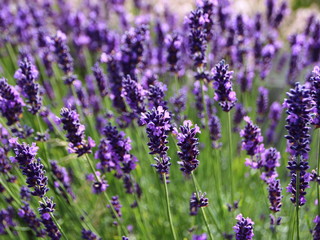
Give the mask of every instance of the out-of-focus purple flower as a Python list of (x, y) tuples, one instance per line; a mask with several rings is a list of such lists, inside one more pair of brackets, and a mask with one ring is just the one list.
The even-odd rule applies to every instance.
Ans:
[(241, 103), (237, 103), (235, 106), (235, 111), (233, 121), (235, 126), (233, 130), (236, 132), (240, 132), (239, 131), (238, 127), (239, 125), (243, 120), (243, 119), (247, 114), (247, 112)]
[(167, 104), (167, 103), (164, 98), (165, 96), (165, 91), (167, 91), (167, 86), (161, 82), (156, 81), (154, 84), (154, 85), (149, 86), (148, 93), (149, 108), (152, 109), (153, 107), (157, 108), (157, 107), (161, 106), (166, 110), (168, 109)]
[(126, 99), (127, 104), (128, 104), (133, 111), (138, 114), (145, 111), (144, 100), (144, 98), (146, 94), (142, 86), (131, 78), (130, 75), (127, 75), (126, 78), (123, 78), (122, 83), (122, 92), (121, 96)]
[(195, 107), (197, 110), (197, 114), (199, 119), (200, 119), (202, 127), (204, 127), (204, 122), (205, 116), (204, 109), (204, 101), (203, 103), (204, 95), (203, 97), (205, 91), (207, 91), (207, 87), (201, 84), (200, 80), (196, 80), (198, 81), (194, 82), (194, 87), (192, 93), (194, 94), (195, 100)]
[(31, 197), (31, 193), (28, 187), (24, 186), (22, 186), (20, 190), (20, 197), (21, 199), (26, 201), (30, 201)]
[(89, 230), (87, 230), (83, 228), (81, 232), (82, 234), (82, 239), (89, 240), (102, 240), (102, 238), (98, 238), (98, 236), (96, 234)]
[(258, 92), (259, 92), (256, 104), (257, 104), (257, 115), (258, 113), (257, 121), (258, 123), (262, 123), (264, 120), (264, 116), (268, 109), (268, 103), (269, 99), (268, 94), (269, 93), (268, 89), (267, 89), (263, 87), (259, 87)]
[(26, 98), (26, 102), (28, 106), (28, 110), (33, 114), (35, 114), (40, 110), (42, 103), (42, 99), (40, 95), (40, 91), (39, 86), (36, 82), (39, 73), (38, 72), (35, 66), (31, 63), (29, 59), (25, 58), (19, 63), (19, 68), (14, 75), (14, 78), (17, 79), (17, 84), (21, 89), (22, 96)]
[(176, 120), (174, 121), (180, 123), (183, 118), (184, 120), (184, 118), (182, 114), (186, 107), (187, 93), (187, 88), (185, 87), (183, 88), (181, 88), (174, 96), (170, 98), (170, 102), (172, 106), (173, 118)]
[(229, 112), (234, 106), (235, 105), (237, 100), (235, 91), (234, 90), (233, 92), (231, 78), (232, 80), (232, 71), (228, 71), (230, 65), (226, 64), (224, 60), (221, 60), (215, 67), (212, 71), (213, 71), (213, 78), (214, 82), (213, 85), (215, 90), (215, 94), (214, 99), (220, 103), (218, 104), (222, 107), (223, 111)]
[(104, 97), (108, 94), (107, 85), (107, 81), (106, 77), (101, 68), (98, 62), (93, 66), (92, 70), (96, 80), (98, 86), (99, 92), (102, 97)]
[(245, 69), (241, 69), (239, 73), (238, 74), (237, 81), (240, 85), (240, 88), (242, 92), (246, 92), (251, 90), (252, 88), (253, 79), (254, 75), (252, 71)]
[[(120, 204), (119, 197), (117, 196), (112, 196), (112, 198), (110, 202), (112, 204), (113, 208), (115, 211), (118, 217), (120, 218), (122, 217), (122, 213), (121, 211), (122, 205)], [(109, 208), (111, 208), (111, 206), (109, 205), (106, 206)], [(117, 217), (113, 215), (113, 218), (115, 218)]]
[(269, 194), (268, 196), (270, 203), (270, 210), (274, 212), (279, 212), (282, 205), (281, 200), (283, 197), (281, 194), (282, 189), (280, 184), (280, 180), (279, 180), (275, 178), (270, 178), (272, 179), (268, 180), (268, 190)]
[(312, 98), (315, 103), (315, 109), (314, 107), (315, 116), (312, 123), (314, 125), (318, 128), (320, 127), (320, 68), (317, 66), (313, 68), (312, 75), (310, 81), (312, 85), (312, 93), (311, 91)]
[(263, 79), (265, 79), (268, 75), (271, 69), (272, 65), (272, 59), (274, 58), (276, 51), (275, 46), (272, 44), (268, 44), (264, 46), (261, 51), (261, 64), (260, 77)]
[(177, 153), (179, 157), (182, 161), (178, 162), (181, 167), (180, 170), (186, 174), (186, 175), (190, 175), (197, 167), (199, 165), (199, 161), (197, 157), (199, 153), (198, 147), (199, 143), (198, 138), (197, 139), (195, 134), (200, 133), (200, 129), (196, 124), (193, 128), (192, 126), (192, 122), (188, 120), (186, 120), (180, 128), (180, 133), (176, 128), (174, 131), (177, 136), (176, 136), (178, 141), (177, 145), (179, 146), (181, 151)]
[(206, 193), (198, 193), (198, 196), (197, 193), (192, 193), (190, 200), (190, 215), (193, 216), (198, 214), (198, 212), (199, 208), (208, 206), (208, 198), (204, 197), (206, 196)]
[(24, 204), (18, 211), (18, 216), (26, 222), (31, 229), (35, 231), (37, 237), (45, 237), (46, 232), (44, 231), (46, 230), (41, 229), (41, 220), (37, 218), (37, 217), (34, 211), (32, 210), (27, 202), (24, 202)]
[(271, 122), (268, 129), (266, 133), (266, 137), (267, 143), (270, 143), (274, 141), (275, 131), (277, 126), (278, 126), (281, 116), (282, 111), (282, 107), (280, 103), (276, 102), (273, 102), (270, 107), (269, 114), (269, 118), (271, 121)]
[(14, 216), (14, 209), (10, 206), (6, 209), (4, 209), (0, 210), (0, 235), (4, 235), (7, 234), (7, 229), (10, 229), (11, 232), (13, 230), (9, 228), (12, 228), (16, 226), (16, 224), (13, 220)]
[(242, 140), (242, 149), (247, 151), (247, 155), (253, 156), (259, 153), (262, 153), (264, 149), (263, 138), (260, 128), (252, 123), (252, 122), (248, 116), (244, 117), (244, 119), (247, 124), (246, 124), (245, 128), (240, 131), (240, 135), (243, 139)]
[(274, 18), (272, 24), (272, 25), (274, 28), (278, 28), (284, 18), (287, 13), (288, 9), (288, 5), (287, 1), (283, 1), (280, 6), (277, 12), (275, 13)]
[(167, 35), (165, 41), (167, 49), (167, 61), (169, 65), (169, 71), (176, 73), (178, 73), (181, 68), (179, 61), (180, 61), (181, 56), (181, 50), (182, 40), (180, 36), (180, 35), (175, 34), (177, 35), (170, 36), (172, 35)]
[(200, 235), (194, 235), (192, 236), (192, 240), (207, 240), (207, 235), (208, 234), (204, 233)]
[(56, 204), (54, 203), (53, 203), (52, 199), (45, 197), (43, 200), (43, 202), (40, 202), (40, 207), (38, 210), (41, 215), (41, 221), (45, 227), (46, 232), (49, 237), (53, 240), (58, 240), (61, 238), (61, 234), (57, 226), (52, 219), (50, 213), (53, 213), (55, 209), (54, 209)]
[[(57, 181), (54, 182), (55, 187), (60, 187), (60, 182), (68, 193), (74, 198), (75, 198), (75, 196), (72, 190), (71, 185), (71, 180), (68, 172), (65, 167), (60, 167), (57, 162), (58, 161), (50, 161), (51, 169), (51, 170)], [(63, 193), (62, 195), (64, 195), (64, 190)]]
[(89, 101), (88, 96), (85, 90), (82, 85), (82, 82), (80, 80), (76, 80), (72, 83), (75, 89), (76, 95), (77, 95), (77, 99), (75, 100), (79, 100), (81, 104), (81, 107), (84, 109), (88, 108), (89, 104)]
[(73, 73), (74, 71), (74, 65), (72, 56), (71, 56), (69, 48), (66, 43), (66, 36), (63, 32), (59, 31), (57, 31), (57, 33), (55, 37), (53, 37), (52, 41), (53, 43), (55, 55), (56, 55), (59, 66), (63, 71), (66, 76), (65, 77), (65, 84), (66, 84), (70, 85), (76, 78)]
[(2, 114), (7, 120), (7, 124), (10, 126), (19, 121), (22, 115), (22, 107), (25, 105), (22, 100), (19, 94), (15, 88), (7, 83), (7, 80), (3, 78), (0, 78), (0, 110)]
[(60, 120), (63, 124), (63, 129), (67, 132), (66, 136), (70, 143), (69, 144), (69, 152), (72, 153), (76, 153), (79, 157), (87, 153), (91, 153), (91, 148), (96, 145), (95, 144), (93, 140), (89, 137), (88, 138), (88, 142), (84, 139), (85, 135), (85, 126), (81, 124), (79, 119), (79, 115), (76, 111), (68, 109), (69, 108), (62, 108), (60, 113), (62, 117)]
[(254, 222), (249, 218), (245, 218), (241, 215), (243, 214), (240, 214), (236, 217), (237, 223), (233, 228), (236, 234), (236, 240), (251, 240), (253, 237), (254, 236), (253, 229)]
[(312, 231), (313, 239), (315, 240), (319, 240), (320, 238), (320, 216), (318, 215), (317, 215), (314, 220), (313, 222), (316, 224), (314, 230)]
[(136, 78), (136, 70), (137, 66), (142, 60), (142, 58), (144, 50), (144, 44), (148, 37), (148, 29), (146, 25), (141, 25), (141, 26), (134, 28), (132, 28), (125, 33), (122, 38), (121, 53), (121, 63), (122, 69), (124, 76), (130, 75), (131, 78), (135, 80)]

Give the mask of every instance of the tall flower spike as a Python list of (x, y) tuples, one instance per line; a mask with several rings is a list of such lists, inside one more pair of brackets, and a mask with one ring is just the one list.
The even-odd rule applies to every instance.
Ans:
[(315, 66), (312, 72), (312, 77), (311, 75), (310, 81), (312, 85), (312, 98), (315, 103), (315, 109), (314, 107), (315, 116), (312, 123), (314, 125), (318, 128), (320, 127), (320, 68), (319, 66)]
[(69, 142), (69, 152), (72, 153), (76, 153), (79, 157), (87, 153), (91, 153), (91, 148), (95, 146), (95, 144), (93, 140), (89, 137), (88, 138), (88, 142), (84, 139), (85, 135), (85, 126), (80, 123), (79, 115), (76, 111), (68, 109), (69, 108), (62, 108), (60, 114), (63, 117), (59, 120), (63, 123), (63, 129), (67, 132), (66, 136)]
[(270, 107), (269, 114), (269, 118), (271, 121), (270, 125), (266, 133), (266, 137), (267, 143), (270, 143), (274, 141), (275, 136), (275, 132), (276, 128), (278, 125), (281, 117), (282, 109), (281, 104), (277, 102), (273, 102)]
[(236, 234), (236, 240), (251, 240), (253, 237), (254, 236), (253, 229), (254, 222), (249, 218), (244, 218), (241, 213), (236, 217), (237, 223), (233, 228)]
[(197, 167), (199, 165), (199, 161), (197, 157), (199, 153), (198, 147), (199, 143), (198, 138), (197, 139), (195, 134), (200, 133), (200, 129), (196, 124), (193, 128), (192, 126), (192, 122), (188, 120), (186, 120), (180, 128), (180, 132), (179, 133), (177, 129), (175, 129), (175, 133), (177, 136), (178, 141), (177, 145), (179, 146), (181, 151), (177, 153), (179, 157), (182, 161), (178, 162), (181, 167), (180, 170), (186, 174), (186, 175), (190, 175)]
[(214, 99), (220, 103), (218, 104), (222, 107), (223, 111), (228, 112), (234, 107), (237, 101), (236, 94), (233, 90), (232, 87), (232, 83), (231, 81), (233, 72), (232, 71), (228, 71), (229, 67), (230, 66), (224, 62), (226, 61), (222, 60), (215, 66), (216, 67), (212, 70), (213, 72), (213, 79), (214, 81), (213, 86), (215, 90), (215, 94)]
[(257, 121), (258, 123), (262, 123), (264, 120), (264, 114), (267, 112), (268, 108), (268, 100), (269, 100), (268, 96), (269, 90), (263, 87), (259, 87), (258, 91), (259, 91), (258, 97), (257, 100), (257, 115), (258, 113)]
[(40, 89), (39, 84), (35, 83), (38, 77), (38, 73), (39, 74), (36, 68), (31, 62), (29, 59), (25, 58), (19, 63), (19, 68), (14, 75), (14, 78), (17, 79), (17, 84), (21, 89), (22, 95), (26, 98), (26, 102), (28, 106), (28, 110), (33, 114), (35, 114), (40, 110), (42, 103), (42, 98), (40, 95)]
[(99, 64), (99, 62), (98, 62), (93, 66), (92, 70), (96, 80), (98, 86), (99, 92), (102, 97), (104, 97), (108, 94), (107, 85), (107, 81), (106, 77), (101, 68)]
[(63, 32), (59, 31), (58, 30), (56, 35), (52, 40), (54, 48), (55, 56), (56, 54), (58, 64), (65, 74), (65, 84), (71, 85), (74, 80), (76, 80), (76, 75), (75, 77), (73, 73), (74, 71), (74, 65), (72, 56), (71, 56), (69, 48), (66, 43), (66, 36)]
[(81, 232), (82, 234), (82, 239), (87, 240), (102, 240), (102, 238), (98, 238), (97, 235), (92, 232), (93, 231), (87, 230), (83, 228)]
[(280, 153), (274, 148), (267, 148), (261, 155), (261, 165), (263, 172), (261, 175), (261, 179), (262, 179), (267, 182), (268, 182), (269, 179), (276, 178), (278, 175), (275, 168), (280, 166), (279, 160), (280, 158)]
[(167, 61), (169, 65), (169, 71), (176, 73), (178, 73), (181, 67), (179, 64), (180, 57), (181, 51), (182, 40), (180, 36), (176, 34), (176, 35), (173, 36), (169, 35), (166, 37), (165, 41), (167, 48)]
[(7, 83), (7, 80), (3, 78), (0, 78), (0, 110), (2, 114), (7, 120), (7, 124), (10, 126), (19, 121), (22, 115), (22, 108), (24, 104), (19, 94), (15, 88)]
[(268, 182), (268, 188), (269, 196), (268, 196), (270, 203), (270, 210), (274, 212), (279, 212), (282, 205), (281, 200), (283, 197), (281, 194), (282, 189), (280, 184), (280, 180), (273, 178), (271, 178)]

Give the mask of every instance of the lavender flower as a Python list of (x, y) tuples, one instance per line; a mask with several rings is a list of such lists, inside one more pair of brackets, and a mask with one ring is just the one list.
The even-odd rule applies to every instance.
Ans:
[(204, 233), (200, 235), (194, 235), (192, 236), (192, 240), (207, 240), (207, 235), (208, 234)]
[(312, 124), (316, 126), (317, 128), (320, 127), (320, 68), (317, 66), (313, 68), (312, 75), (310, 81), (312, 85), (312, 98), (315, 103), (315, 109), (314, 107), (315, 116), (313, 120)]
[(37, 237), (45, 237), (46, 232), (42, 229), (41, 228), (41, 220), (37, 218), (36, 214), (35, 213), (30, 207), (28, 203), (24, 202), (24, 204), (18, 211), (18, 216), (24, 220), (28, 225), (31, 229), (35, 231)]
[(8, 229), (12, 228), (16, 226), (16, 224), (13, 220), (14, 214), (14, 210), (11, 206), (6, 209), (4, 209), (0, 210), (0, 235), (5, 235), (7, 233), (7, 229)]
[(162, 106), (163, 108), (163, 109), (167, 110), (167, 103), (164, 99), (165, 95), (165, 91), (167, 91), (167, 87), (166, 85), (158, 81), (154, 83), (154, 85), (149, 86), (148, 93), (149, 108), (152, 109), (153, 107), (157, 108), (158, 106)]
[[(61, 167), (59, 166), (57, 162), (58, 161), (50, 161), (51, 169), (52, 172), (57, 181), (54, 182), (54, 186), (61, 189), (60, 184), (61, 183), (66, 191), (74, 198), (75, 198), (75, 196), (72, 190), (71, 185), (71, 180), (69, 174), (66, 169), (67, 168)], [(65, 198), (64, 194), (65, 194), (63, 190), (63, 195)]]
[(98, 61), (93, 67), (92, 70), (96, 80), (98, 86), (99, 92), (102, 97), (105, 97), (108, 93), (107, 86), (107, 82), (106, 77), (101, 68), (99, 65)]
[(275, 133), (276, 128), (280, 120), (281, 116), (282, 108), (279, 102), (273, 102), (270, 107), (269, 115), (269, 119), (271, 119), (271, 122), (269, 127), (266, 133), (267, 143), (270, 143), (274, 141)]
[(87, 176), (87, 180), (92, 181), (93, 181), (92, 188), (92, 192), (95, 194), (100, 194), (105, 191), (106, 191), (109, 186), (107, 181), (103, 179), (103, 175), (101, 178), (101, 174), (98, 170), (95, 174), (90, 174)]
[(15, 151), (15, 157), (12, 157), (10, 158), (12, 162), (18, 162), (20, 166), (20, 168), (24, 169), (26, 167), (30, 164), (35, 160), (35, 157), (39, 148), (37, 147), (35, 143), (34, 144), (33, 142), (31, 146), (25, 143), (21, 144), (17, 144), (19, 143), (15, 144), (14, 153)]
[[(122, 216), (121, 210), (122, 206), (120, 203), (119, 198), (118, 196), (113, 196), (110, 202), (111, 202), (112, 205), (118, 217), (121, 218)], [(109, 205), (106, 206), (109, 208), (111, 208), (111, 206)], [(114, 215), (113, 213), (113, 218), (117, 218)]]
[(98, 238), (97, 235), (92, 232), (93, 231), (87, 230), (83, 228), (81, 232), (82, 234), (82, 239), (89, 240), (102, 240), (102, 238)]
[(193, 216), (197, 215), (198, 213), (199, 208), (208, 206), (208, 198), (204, 197), (206, 196), (206, 193), (198, 193), (198, 195), (195, 193), (194, 192), (191, 196), (190, 201), (190, 215)]
[(247, 124), (246, 124), (245, 128), (240, 131), (240, 135), (243, 139), (242, 140), (242, 149), (247, 151), (247, 155), (253, 156), (259, 153), (262, 153), (264, 149), (263, 140), (263, 136), (261, 135), (261, 131), (259, 127), (254, 125), (248, 116), (247, 116), (243, 118), (245, 120)]
[(88, 144), (86, 140), (84, 140), (85, 134), (85, 126), (80, 123), (79, 116), (76, 112), (76, 111), (68, 109), (69, 108), (62, 108), (60, 114), (63, 117), (59, 120), (63, 123), (63, 129), (68, 132), (66, 136), (70, 143), (69, 144), (69, 152), (72, 153), (76, 153), (79, 157), (87, 153), (91, 153), (91, 148), (96, 145), (95, 144), (93, 140), (89, 137), (88, 138)]
[(6, 79), (2, 78), (0, 78), (0, 110), (2, 114), (7, 120), (7, 124), (10, 126), (19, 121), (22, 116), (22, 108), (24, 104), (19, 94), (15, 88), (8, 84)]
[(242, 214), (240, 214), (236, 217), (237, 223), (233, 228), (236, 234), (236, 240), (251, 240), (253, 237), (254, 236), (253, 229), (254, 222), (249, 218), (243, 218)]
[(267, 89), (263, 87), (259, 87), (258, 91), (259, 91), (258, 97), (257, 100), (257, 113), (259, 116), (257, 118), (257, 122), (262, 123), (264, 119), (263, 115), (267, 112), (268, 106), (268, 89)]
[(269, 196), (268, 196), (270, 203), (270, 210), (274, 212), (279, 212), (282, 205), (281, 200), (283, 197), (281, 194), (282, 189), (280, 184), (280, 180), (273, 178), (271, 178), (268, 182), (268, 188)]
[(166, 37), (165, 41), (167, 48), (167, 61), (169, 65), (169, 71), (176, 73), (178, 73), (181, 68), (179, 61), (181, 57), (181, 50), (182, 40), (180, 36), (176, 34), (176, 35), (173, 36), (169, 35)]
[(226, 64), (224, 60), (221, 60), (215, 67), (213, 71), (213, 78), (214, 82), (213, 85), (215, 90), (215, 94), (214, 99), (220, 103), (218, 104), (222, 107), (223, 111), (229, 112), (234, 106), (237, 100), (236, 95), (236, 94), (232, 89), (232, 81), (231, 83), (232, 75), (233, 71), (228, 71), (230, 65)]
[(178, 162), (181, 167), (180, 170), (186, 174), (186, 175), (190, 175), (197, 167), (199, 165), (199, 161), (197, 157), (199, 153), (198, 146), (199, 142), (198, 141), (198, 137), (197, 139), (195, 134), (200, 133), (200, 129), (196, 124), (192, 129), (192, 122), (188, 120), (187, 120), (183, 122), (183, 126), (180, 126), (180, 131), (179, 133), (177, 129), (175, 129), (175, 134), (177, 134), (178, 143), (176, 144), (180, 147), (181, 151), (182, 152), (178, 152), (178, 156), (182, 161)]
[(53, 240), (58, 240), (61, 238), (61, 234), (58, 228), (52, 219), (50, 213), (54, 212), (54, 209), (56, 204), (54, 203), (53, 203), (52, 199), (45, 197), (43, 202), (40, 202), (40, 207), (38, 210), (41, 215), (41, 220), (44, 225), (48, 236)]
[(258, 164), (262, 167), (263, 167), (263, 172), (261, 175), (261, 179), (262, 179), (268, 183), (269, 180), (271, 179), (275, 179), (278, 175), (275, 168), (280, 166), (279, 160), (280, 158), (280, 153), (274, 148), (268, 148), (270, 149), (266, 149), (261, 155), (261, 163)]
[(70, 51), (65, 41), (66, 41), (66, 36), (63, 32), (59, 31), (58, 30), (56, 35), (52, 40), (54, 48), (55, 55), (56, 55), (59, 66), (62, 69), (66, 76), (65, 79), (65, 84), (71, 85), (74, 80), (76, 80), (76, 76), (73, 75), (74, 67), (74, 65), (72, 57), (70, 53)]
[(26, 201), (30, 201), (31, 197), (31, 193), (28, 187), (24, 186), (22, 186), (20, 190), (20, 197), (21, 199)]
[(144, 103), (144, 99), (145, 93), (141, 85), (135, 81), (131, 79), (130, 75), (127, 75), (127, 77), (123, 78), (122, 85), (122, 92), (121, 96), (126, 99), (127, 102), (130, 107), (135, 113), (140, 114), (140, 113), (145, 111)]
[(238, 74), (237, 81), (239, 85), (240, 83), (240, 88), (242, 92), (247, 92), (251, 90), (252, 88), (252, 86), (254, 75), (253, 71), (247, 70), (248, 69), (244, 70), (242, 68)]
[(313, 237), (313, 240), (319, 240), (320, 238), (320, 216), (317, 215), (314, 220), (315, 221), (313, 221), (316, 225), (312, 233)]
[(241, 103), (237, 103), (235, 106), (235, 111), (233, 121), (235, 126), (233, 130), (235, 132), (239, 132), (238, 125), (239, 127), (239, 125), (243, 120), (243, 119), (247, 114), (247, 112)]

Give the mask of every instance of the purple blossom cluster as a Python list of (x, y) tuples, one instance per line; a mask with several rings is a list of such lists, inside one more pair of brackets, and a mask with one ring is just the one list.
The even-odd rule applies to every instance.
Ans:
[(191, 195), (190, 202), (190, 215), (193, 216), (197, 215), (198, 213), (199, 208), (208, 206), (208, 198), (204, 197), (206, 196), (206, 193), (194, 193)]
[(198, 146), (199, 144), (198, 138), (196, 138), (196, 134), (201, 132), (199, 127), (196, 125), (192, 128), (193, 124), (190, 120), (186, 120), (180, 128), (179, 131), (176, 128), (174, 131), (177, 136), (178, 143), (177, 144), (180, 148), (181, 151), (177, 153), (179, 157), (182, 161), (178, 162), (181, 167), (180, 169), (185, 175), (189, 175), (197, 168), (199, 164), (199, 159), (198, 161), (197, 157), (199, 154)]
[(254, 234), (253, 231), (253, 227), (254, 223), (249, 217), (245, 218), (241, 215), (243, 214), (240, 214), (236, 217), (237, 223), (233, 228), (235, 232), (236, 235), (235, 236), (236, 240), (249, 240), (253, 239)]

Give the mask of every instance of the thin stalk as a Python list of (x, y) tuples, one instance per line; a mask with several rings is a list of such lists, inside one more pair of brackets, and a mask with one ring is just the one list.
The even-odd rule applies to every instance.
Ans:
[[(319, 156), (320, 140), (320, 128), (317, 133), (317, 153), (316, 151), (317, 157), (316, 156), (317, 160), (317, 176), (319, 176), (320, 170), (320, 160)], [(317, 187), (317, 198), (318, 202), (317, 207), (317, 215), (320, 216), (320, 188), (319, 183), (316, 183)]]
[[(207, 229), (210, 239), (212, 240), (214, 239), (209, 226), (207, 218), (205, 212), (203, 208), (201, 208), (202, 215)], [(195, 177), (192, 171), (191, 176), (192, 174), (192, 179), (193, 183), (196, 193), (198, 200), (199, 198), (199, 193), (196, 183)]]
[[(295, 239), (299, 240), (300, 239), (299, 230), (299, 201), (300, 185), (300, 171), (296, 171), (296, 224), (297, 238)], [(298, 156), (297, 159), (297, 166), (301, 165), (300, 164), (300, 156)]]
[(232, 204), (234, 202), (233, 185), (233, 172), (232, 168), (233, 156), (232, 149), (233, 145), (232, 136), (231, 130), (232, 132), (231, 125), (231, 114), (229, 110), (228, 115), (228, 123), (229, 141), (229, 172), (230, 182), (231, 196), (231, 200)]
[[(105, 197), (110, 206), (110, 207), (113, 212), (114, 216), (115, 216), (118, 223), (119, 224), (124, 235), (128, 236), (128, 234), (126, 230), (123, 226), (117, 213), (114, 208), (106, 191), (104, 191), (103, 194)], [(99, 181), (100, 181), (100, 179), (97, 175), (94, 167), (88, 155), (86, 153), (85, 155), (86, 159), (89, 165), (91, 170), (94, 175), (96, 180)]]
[(176, 238), (176, 234), (174, 228), (171, 214), (170, 205), (168, 190), (166, 178), (166, 174), (163, 174), (163, 180), (165, 188), (166, 202), (167, 212), (170, 225), (171, 232), (174, 240), (178, 239)]

